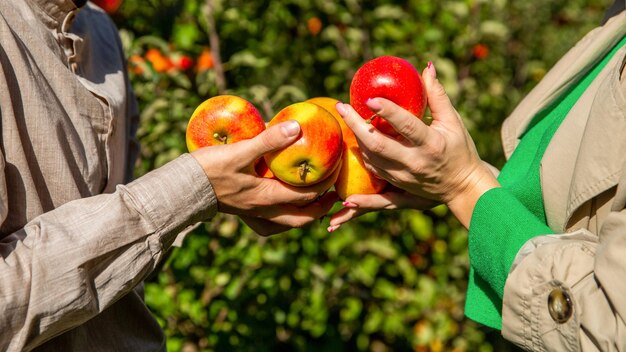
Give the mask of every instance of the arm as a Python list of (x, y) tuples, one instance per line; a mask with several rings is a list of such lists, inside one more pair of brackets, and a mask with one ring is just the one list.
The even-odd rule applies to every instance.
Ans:
[(553, 233), (551, 229), (505, 188), (494, 188), (481, 196), (474, 208), (468, 235), (468, 242), (470, 262), (470, 277), (467, 289), (467, 298), (465, 308), (465, 314), (470, 318), (483, 324), (498, 330), (502, 329), (501, 308), (504, 289), (508, 273), (517, 254), (526, 241), (534, 237)]
[[(217, 203), (205, 174), (196, 161), (187, 154), (125, 186), (119, 186), (115, 192), (69, 202), (32, 220), (18, 231), (5, 237), (0, 243), (0, 306), (3, 312), (0, 322), (0, 350), (30, 349), (67, 330), (79, 325), (102, 311), (131, 290), (152, 271), (180, 230), (191, 223), (209, 218), (215, 213)], [(9, 194), (2, 181), (0, 194)], [(2, 206), (7, 209), (4, 200)]]
[[(32, 220), (20, 230), (4, 238), (0, 243), (0, 308), (4, 313), (0, 319), (0, 349), (19, 350), (32, 348), (63, 332), (81, 324), (102, 311), (131, 290), (152, 271), (179, 232), (188, 225), (211, 218), (217, 210), (248, 217), (273, 225), (272, 230), (304, 225), (324, 215), (335, 202), (331, 193), (317, 199), (330, 185), (322, 183), (311, 187), (293, 188), (275, 180), (256, 177), (251, 166), (264, 152), (284, 147), (294, 141), (299, 134), (299, 125), (293, 126), (292, 133), (284, 134), (283, 124), (268, 129), (255, 138), (230, 145), (206, 148), (184, 155), (160, 168), (149, 173), (125, 186), (118, 186), (115, 192), (69, 202)], [(0, 194), (3, 198), (2, 211), (6, 209), (8, 191), (0, 181)]]
[[(478, 158), (469, 137), (462, 137), (466, 133), (442, 88), (427, 69), (424, 74), (429, 103), (434, 121), (430, 127), (425, 126), (390, 102), (383, 99), (373, 99), (369, 105), (385, 118), (404, 136), (404, 140), (394, 141), (367, 126), (349, 106), (345, 106), (342, 115), (359, 140), (365, 159), (379, 175), (413, 194), (445, 202), (461, 222), (470, 229), (470, 257), (475, 277), (495, 276), (491, 283), (483, 278), (482, 283), (498, 297), (503, 298), (503, 306), (493, 306), (494, 310), (502, 309), (503, 324), (502, 333), (506, 338), (527, 349), (535, 351), (616, 350), (626, 349), (626, 322), (626, 307), (624, 298), (626, 270), (626, 210), (621, 206), (606, 217), (597, 237), (584, 229), (568, 234), (550, 235), (550, 230), (528, 214), (521, 214), (510, 220), (498, 218), (510, 209), (517, 208), (499, 185), (492, 172)], [(513, 228), (516, 222), (523, 221), (524, 231), (518, 232)], [(479, 226), (484, 229), (478, 233), (473, 226)], [(473, 304), (470, 295), (468, 291), (468, 305)], [(622, 177), (621, 188), (626, 181)], [(475, 257), (484, 256), (484, 261)]]

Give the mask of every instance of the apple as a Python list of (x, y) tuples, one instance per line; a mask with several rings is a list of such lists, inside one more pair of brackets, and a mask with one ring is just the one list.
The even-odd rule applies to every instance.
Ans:
[(172, 69), (174, 65), (170, 59), (162, 53), (159, 49), (152, 48), (146, 51), (145, 56), (146, 60), (151, 63), (152, 66), (156, 72), (161, 73), (166, 72)]
[(114, 14), (118, 10), (122, 3), (122, 0), (93, 0), (94, 3), (100, 7), (106, 12), (109, 14)]
[(259, 134), (265, 130), (265, 123), (260, 113), (253, 104), (242, 98), (230, 95), (219, 95), (206, 100), (197, 107), (190, 118), (186, 131), (186, 142), (188, 150), (191, 152), (202, 147), (224, 144), (234, 143), (238, 141), (252, 138)]
[(340, 198), (344, 200), (349, 196), (353, 194), (374, 194), (379, 193), (388, 185), (386, 181), (377, 177), (366, 169), (361, 154), (356, 137), (352, 131), (343, 120), (336, 109), (336, 105), (339, 101), (333, 98), (327, 97), (316, 97), (308, 100), (307, 101), (318, 105), (330, 112), (338, 122), (341, 128), (343, 140), (343, 149), (341, 165), (341, 169), (335, 182), (334, 187)]
[(276, 114), (269, 123), (267, 127), (289, 120), (295, 120), (300, 124), (301, 134), (295, 142), (287, 147), (280, 150), (271, 152), (264, 155), (264, 160), (275, 177), (288, 184), (295, 186), (309, 186), (325, 180), (332, 175), (337, 175), (336, 170), (340, 165), (343, 146), (341, 128), (335, 118), (325, 109), (315, 104), (307, 102), (299, 102), (286, 107)]
[(417, 69), (404, 59), (393, 56), (381, 56), (367, 62), (358, 69), (353, 77), (350, 87), (350, 103), (359, 115), (373, 124), (381, 132), (391, 136), (399, 135), (390, 124), (367, 107), (366, 103), (370, 98), (380, 97), (388, 99), (407, 110), (419, 118), (423, 117), (426, 105), (426, 98), (424, 85), (421, 77)]
[(274, 178), (274, 175), (263, 158), (259, 158), (261, 159), (258, 159), (254, 166), (257, 176), (267, 178)]

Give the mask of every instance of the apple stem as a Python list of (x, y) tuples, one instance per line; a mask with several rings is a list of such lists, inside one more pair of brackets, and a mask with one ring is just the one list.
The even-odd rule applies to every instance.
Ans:
[(301, 163), (299, 167), (299, 174), (301, 181), (305, 182), (307, 174), (311, 171), (310, 170), (308, 163), (308, 162), (305, 161)]
[(224, 135), (224, 136), (217, 133), (214, 133), (213, 137), (218, 140), (222, 142), (223, 144), (227, 144), (227, 136)]
[(376, 114), (374, 114), (368, 119), (364, 121), (368, 124), (371, 124), (376, 117), (378, 117), (378, 115)]

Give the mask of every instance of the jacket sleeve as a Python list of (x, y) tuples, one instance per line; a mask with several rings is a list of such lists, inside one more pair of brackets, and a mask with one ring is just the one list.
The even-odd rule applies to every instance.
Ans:
[(502, 333), (504, 337), (527, 350), (538, 351), (626, 351), (626, 301), (623, 296), (626, 291), (626, 210), (611, 212), (606, 218), (597, 236), (584, 229), (567, 234), (537, 237), (531, 240), (521, 249), (505, 284), (502, 315), (503, 319)]
[[(0, 350), (27, 350), (92, 318), (129, 292), (152, 271), (179, 232), (190, 224), (212, 217), (216, 211), (216, 200), (210, 184), (200, 165), (187, 153), (125, 186), (118, 186), (115, 192), (69, 202), (32, 220), (21, 229), (0, 241), (0, 327)], [(3, 178), (0, 179), (1, 214), (6, 217), (8, 193)], [(0, 155), (0, 167), (4, 167), (4, 160)]]

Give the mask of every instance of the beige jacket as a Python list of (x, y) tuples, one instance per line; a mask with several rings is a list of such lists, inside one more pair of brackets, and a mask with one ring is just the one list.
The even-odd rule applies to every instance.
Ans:
[[(626, 79), (626, 48), (621, 48), (575, 105), (554, 136), (541, 162), (541, 181), (548, 224), (558, 235), (542, 236), (528, 241), (517, 255), (505, 286), (503, 304), (503, 336), (524, 348), (533, 351), (626, 351)], [(502, 131), (503, 143), (506, 156), (510, 156), (532, 117), (555, 99), (590, 66), (594, 64), (626, 34), (626, 13), (623, 11), (586, 36), (562, 58), (537, 86), (520, 104), (505, 122)]]

